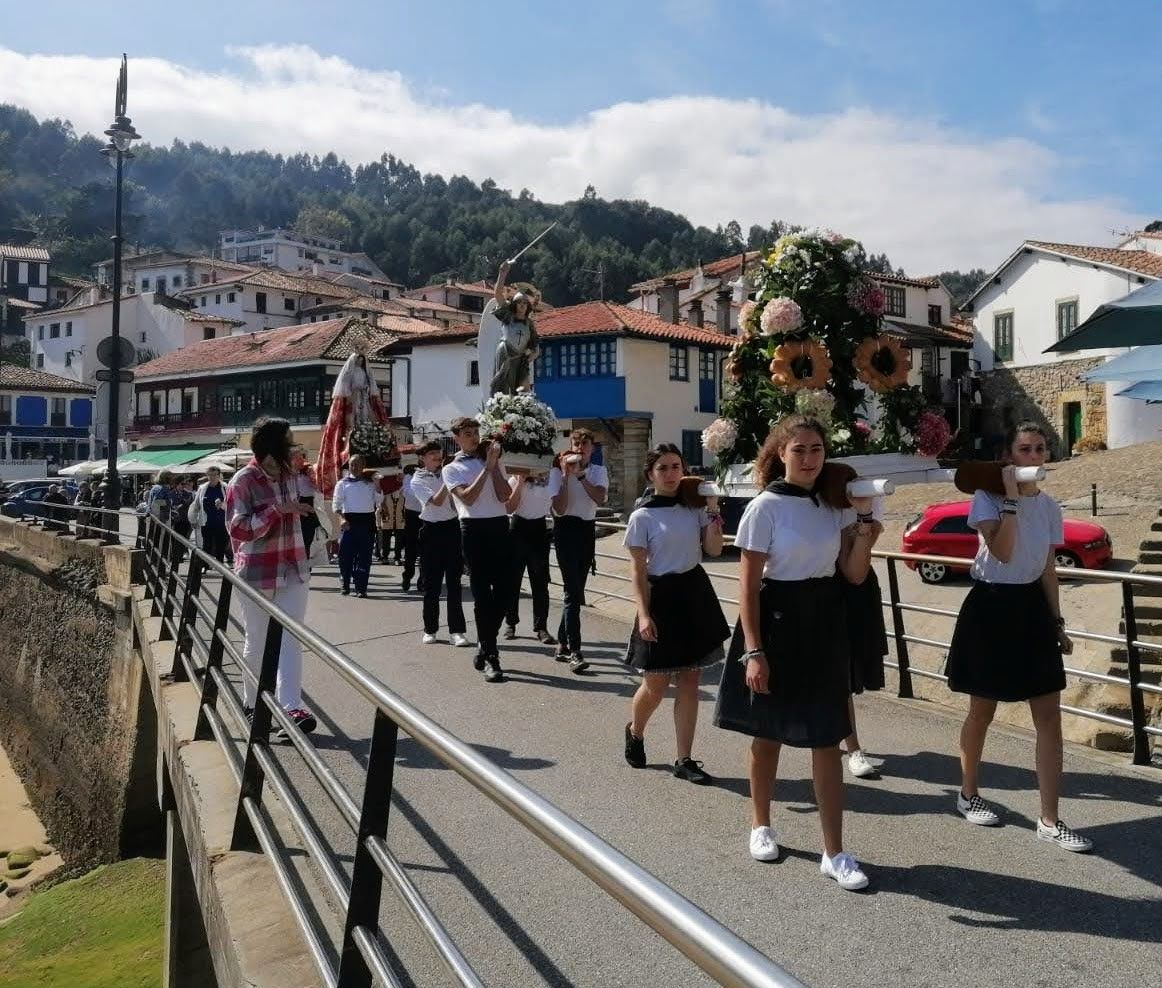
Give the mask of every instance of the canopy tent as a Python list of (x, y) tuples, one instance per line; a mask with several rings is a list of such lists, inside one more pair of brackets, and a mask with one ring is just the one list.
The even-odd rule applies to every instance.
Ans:
[(220, 453), (212, 453), (180, 468), (175, 468), (177, 472), (192, 474), (203, 474), (211, 467), (215, 467), (224, 473), (233, 473), (251, 457), (250, 451), (245, 451), (247, 460), (241, 461), (239, 457), (223, 454), (230, 454), (234, 451), (227, 450)]
[(1117, 392), (1117, 396), (1121, 397), (1144, 400), (1150, 403), (1157, 403), (1162, 402), (1162, 380), (1144, 380), (1133, 384), (1129, 387)]
[(1122, 381), (1139, 381), (1149, 379), (1162, 379), (1162, 345), (1137, 347), (1129, 352), (1113, 358), (1100, 366), (1080, 375), (1082, 379), (1091, 382)]
[(1102, 305), (1084, 322), (1071, 333), (1055, 343), (1044, 351), (1063, 353), (1091, 349), (1145, 346), (1162, 344), (1162, 279), (1146, 285), (1124, 297)]
[(128, 463), (150, 465), (154, 471), (176, 467), (193, 462), (204, 457), (215, 449), (213, 445), (202, 444), (177, 447), (146, 447), (123, 454), (118, 461), (118, 468), (120, 472), (122, 460)]
[(90, 476), (102, 471), (106, 466), (106, 461), (102, 460), (85, 460), (60, 469), (57, 475), (66, 476)]

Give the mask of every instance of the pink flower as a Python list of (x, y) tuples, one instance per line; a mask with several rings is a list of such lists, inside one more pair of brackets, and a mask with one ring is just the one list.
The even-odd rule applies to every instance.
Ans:
[(947, 446), (951, 437), (951, 429), (946, 419), (941, 415), (928, 409), (920, 415), (916, 429), (917, 443), (916, 450), (921, 456), (934, 457), (938, 456)]
[(756, 302), (749, 300), (742, 304), (739, 314), (739, 326), (741, 334), (746, 335), (754, 332), (753, 316), (756, 309)]
[(762, 312), (760, 319), (761, 332), (769, 336), (781, 333), (792, 333), (803, 325), (803, 317), (801, 308), (795, 301), (786, 297), (778, 297), (768, 301)]
[(878, 316), (883, 315), (886, 308), (886, 299), (884, 293), (874, 282), (867, 278), (859, 278), (852, 282), (847, 291), (847, 302), (856, 310), (867, 315)]
[(864, 437), (868, 437), (872, 434), (872, 429), (870, 425), (866, 420), (856, 419), (853, 424), (854, 429)]
[(735, 423), (727, 419), (718, 418), (703, 431), (701, 436), (704, 449), (715, 456), (734, 445), (738, 437), (738, 431)]

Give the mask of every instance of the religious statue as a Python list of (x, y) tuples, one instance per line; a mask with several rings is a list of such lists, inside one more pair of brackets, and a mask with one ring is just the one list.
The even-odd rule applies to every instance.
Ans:
[(494, 291), (494, 299), (482, 314), (479, 351), (482, 368), (486, 366), (488, 347), (499, 336), (493, 347), (492, 369), (486, 398), (498, 393), (509, 394), (531, 390), (532, 378), (532, 365), (538, 351), (538, 339), (532, 315), (536, 300), (535, 289), (519, 290), (509, 298), (507, 293), (506, 279), (511, 263), (506, 261), (501, 264)]

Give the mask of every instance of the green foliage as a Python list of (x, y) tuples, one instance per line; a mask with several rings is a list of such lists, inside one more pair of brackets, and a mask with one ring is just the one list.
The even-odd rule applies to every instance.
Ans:
[(952, 296), (954, 308), (963, 304), (982, 282), (988, 277), (988, 273), (984, 269), (976, 268), (966, 272), (954, 271), (943, 272), (938, 276)]
[(17, 365), (26, 367), (30, 365), (31, 353), (31, 341), (26, 338), (19, 338), (0, 345), (0, 367), (4, 364)]

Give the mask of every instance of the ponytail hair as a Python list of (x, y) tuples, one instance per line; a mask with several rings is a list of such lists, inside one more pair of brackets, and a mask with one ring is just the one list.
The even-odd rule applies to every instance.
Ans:
[(816, 418), (800, 414), (792, 414), (779, 421), (770, 432), (757, 456), (752, 473), (758, 487), (764, 488), (772, 482), (785, 477), (785, 466), (780, 456), (792, 439), (798, 430), (807, 430), (816, 433), (824, 444), (824, 449), (826, 457), (826, 430), (822, 423)]

